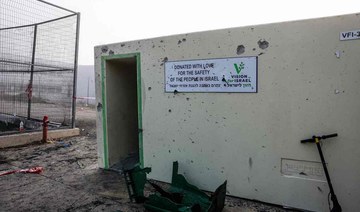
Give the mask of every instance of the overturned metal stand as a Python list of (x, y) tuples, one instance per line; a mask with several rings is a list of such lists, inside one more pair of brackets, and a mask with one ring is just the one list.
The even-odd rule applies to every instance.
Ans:
[(183, 175), (178, 174), (178, 161), (173, 162), (173, 170), (171, 186), (168, 192), (166, 191), (156, 184), (151, 182), (148, 183), (153, 186), (157, 193), (152, 194), (147, 197), (144, 196), (144, 187), (147, 181), (146, 174), (151, 172), (151, 168), (147, 168), (141, 169), (138, 165), (132, 169), (123, 171), (128, 189), (129, 195), (131, 201), (135, 200), (138, 204), (144, 202), (145, 208), (150, 211), (180, 211), (184, 212), (189, 211), (199, 211), (218, 212), (223, 210), (226, 194), (226, 187), (227, 181), (220, 185), (213, 194), (209, 196), (195, 186), (188, 183)]

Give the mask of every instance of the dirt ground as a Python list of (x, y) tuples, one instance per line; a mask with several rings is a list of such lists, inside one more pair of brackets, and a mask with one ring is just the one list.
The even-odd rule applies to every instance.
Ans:
[[(77, 125), (81, 131), (81, 136), (67, 139), (53, 141), (52, 143), (40, 144), (40, 143), (22, 147), (4, 149), (0, 150), (0, 173), (8, 170), (29, 168), (31, 167), (40, 166), (44, 168), (44, 172), (40, 174), (28, 174), (18, 173), (4, 176), (0, 176), (0, 211), (135, 211), (145, 211), (142, 204), (130, 203), (123, 177), (115, 172), (98, 169), (97, 160), (95, 122), (95, 110), (86, 107), (77, 109)], [(290, 211), (281, 208), (238, 198), (227, 197), (226, 201), (226, 205), (223, 211), (232, 212), (242, 211), (247, 212), (264, 211)]]

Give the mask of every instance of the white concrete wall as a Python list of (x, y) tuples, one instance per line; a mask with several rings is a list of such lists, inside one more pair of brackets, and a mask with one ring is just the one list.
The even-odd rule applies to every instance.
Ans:
[[(172, 161), (179, 160), (180, 170), (190, 182), (206, 190), (212, 190), (226, 179), (228, 180), (228, 194), (231, 195), (299, 208), (318, 211), (328, 211), (327, 195), (329, 190), (321, 167), (318, 153), (315, 144), (300, 144), (301, 139), (309, 138), (314, 134), (338, 133), (340, 137), (326, 141), (323, 148), (336, 193), (344, 211), (357, 211), (360, 206), (360, 145), (359, 141), (360, 113), (360, 40), (339, 41), (339, 33), (343, 31), (359, 29), (360, 14), (342, 16), (309, 20), (219, 30), (113, 44), (95, 47), (95, 69), (97, 102), (101, 103), (101, 81), (100, 62), (103, 55), (140, 52), (141, 56), (143, 137), (144, 159), (145, 166), (152, 166), (151, 178), (169, 182), (171, 177)], [(258, 94), (236, 93), (185, 93), (173, 94), (164, 92), (164, 59), (169, 61), (234, 57), (239, 56), (258, 56)], [(99, 164), (103, 167), (103, 145), (102, 108), (99, 106), (97, 125)], [(266, 40), (269, 44), (267, 48), (261, 49), (258, 40)], [(239, 55), (237, 49), (239, 45), (245, 46), (245, 52)], [(340, 52), (339, 58), (334, 54)]]

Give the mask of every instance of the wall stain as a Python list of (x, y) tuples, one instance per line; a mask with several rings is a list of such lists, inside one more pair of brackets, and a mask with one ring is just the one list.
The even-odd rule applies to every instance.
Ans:
[(249, 162), (248, 160), (249, 166), (249, 168), (252, 168), (253, 162), (251, 157), (249, 157)]

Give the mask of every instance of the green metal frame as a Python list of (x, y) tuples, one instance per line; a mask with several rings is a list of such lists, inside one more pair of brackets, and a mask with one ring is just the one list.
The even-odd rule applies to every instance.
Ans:
[[(101, 69), (102, 103), (103, 107), (102, 114), (103, 140), (104, 154), (104, 167), (105, 169), (109, 168), (108, 146), (107, 131), (107, 114), (106, 109), (107, 111), (106, 102), (106, 62), (109, 60), (129, 58), (136, 57), (137, 79), (137, 87), (138, 121), (138, 128), (142, 129), (142, 101), (141, 90), (142, 92), (141, 85), (141, 64), (140, 53), (131, 53), (127, 54), (120, 54), (105, 56), (101, 56)], [(143, 135), (142, 130), (139, 131), (139, 151), (140, 167), (143, 167)]]
[[(125, 170), (124, 174), (131, 203), (135, 199), (136, 203), (144, 203), (144, 207), (149, 211), (160, 212), (189, 212), (193, 211), (210, 212), (219, 212), (224, 208), (226, 195), (226, 189), (227, 181), (220, 185), (211, 196), (205, 193), (198, 188), (187, 181), (184, 176), (178, 173), (178, 162), (174, 160), (173, 165), (172, 181), (169, 189), (165, 190), (158, 185), (152, 182), (147, 180), (147, 176), (151, 171), (151, 167), (143, 168), (137, 166), (129, 170)], [(145, 197), (144, 188), (147, 181), (154, 189), (156, 192)]]

